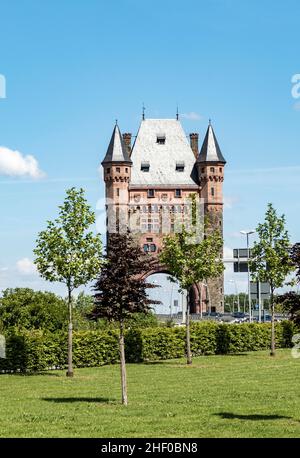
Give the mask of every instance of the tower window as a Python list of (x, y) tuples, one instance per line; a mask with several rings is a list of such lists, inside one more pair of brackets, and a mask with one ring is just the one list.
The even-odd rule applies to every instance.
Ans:
[(175, 192), (175, 197), (179, 197), (177, 198), (181, 197), (181, 189), (176, 189)]
[(119, 197), (120, 193), (120, 189), (118, 188), (117, 187), (116, 192), (117, 197)]
[(106, 171), (107, 174), (110, 173), (110, 168), (107, 168)]
[(155, 192), (154, 189), (148, 189), (147, 193), (147, 197), (149, 198), (153, 198), (155, 196)]
[(150, 163), (148, 162), (142, 162), (141, 165), (141, 171), (145, 172), (149, 172), (150, 168)]
[(156, 252), (156, 245), (153, 243), (149, 244), (147, 243), (143, 245), (143, 248), (144, 252), (148, 253), (149, 252)]
[(214, 197), (215, 195), (215, 190), (212, 186), (211, 191), (211, 196)]
[(119, 173), (120, 173), (120, 167), (116, 167), (116, 172)]
[(125, 173), (128, 173), (128, 168), (125, 168)]
[(220, 166), (219, 171), (221, 174), (222, 172), (222, 168)]
[(157, 135), (157, 144), (164, 145), (165, 143), (166, 138), (165, 135)]
[(176, 162), (176, 171), (179, 172), (184, 172), (185, 164), (184, 162)]
[(205, 168), (202, 168), (201, 171), (203, 173), (205, 173)]
[(210, 167), (210, 172), (214, 173), (215, 172), (215, 168), (214, 167)]

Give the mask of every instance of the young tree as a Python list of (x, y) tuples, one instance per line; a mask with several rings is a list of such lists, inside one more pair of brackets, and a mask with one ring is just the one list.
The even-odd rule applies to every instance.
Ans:
[(122, 403), (127, 406), (127, 391), (125, 358), (124, 335), (125, 320), (131, 317), (136, 313), (147, 313), (151, 311), (150, 304), (161, 303), (158, 301), (151, 301), (147, 295), (147, 289), (155, 287), (155, 285), (146, 282), (143, 276), (151, 267), (152, 260), (149, 254), (143, 253), (140, 247), (135, 241), (132, 235), (128, 233), (123, 234), (115, 233), (108, 236), (107, 253), (105, 257), (105, 262), (95, 286), (95, 307), (91, 316), (93, 319), (104, 318), (118, 323), (120, 332), (119, 337), (119, 345), (122, 395)]
[(275, 322), (274, 318), (275, 306), (274, 293), (275, 289), (283, 286), (285, 282), (287, 275), (294, 269), (289, 254), (289, 248), (290, 244), (288, 232), (285, 227), (285, 219), (284, 215), (278, 216), (276, 210), (270, 202), (266, 211), (264, 223), (259, 224), (256, 230), (259, 238), (259, 242), (254, 242), (254, 246), (251, 250), (251, 257), (250, 266), (252, 277), (257, 281), (270, 283), (270, 305), (272, 318), (271, 323), (271, 356), (275, 356)]
[(102, 265), (102, 246), (99, 233), (95, 235), (89, 230), (91, 225), (95, 223), (95, 215), (92, 211), (85, 198), (83, 189), (78, 189), (72, 188), (66, 191), (67, 196), (63, 204), (59, 208), (59, 217), (53, 221), (48, 221), (47, 229), (39, 233), (35, 251), (35, 263), (39, 272), (42, 277), (51, 282), (62, 282), (67, 286), (68, 294), (68, 307), (69, 315), (68, 338), (68, 367), (67, 376), (72, 377), (73, 373), (72, 352), (72, 331), (73, 327), (72, 318), (72, 291), (80, 286), (85, 285), (92, 280), (98, 275)]
[(208, 279), (215, 278), (222, 274), (224, 267), (221, 255), (223, 241), (219, 231), (208, 230), (208, 223), (206, 222), (206, 235), (202, 240), (198, 241), (194, 232), (187, 232), (184, 227), (181, 232), (169, 235), (164, 238), (163, 249), (159, 257), (161, 263), (166, 266), (171, 276), (178, 280), (181, 289), (187, 291), (186, 335), (187, 364), (192, 364), (192, 358), (190, 344), (190, 290), (193, 285), (198, 286), (199, 282), (207, 282)]

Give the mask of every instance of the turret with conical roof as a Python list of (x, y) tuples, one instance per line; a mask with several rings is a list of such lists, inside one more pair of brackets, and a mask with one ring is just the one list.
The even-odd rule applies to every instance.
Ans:
[(201, 197), (204, 198), (205, 205), (213, 205), (216, 212), (217, 206), (218, 205), (222, 207), (223, 203), (223, 197), (222, 184), (224, 180), (224, 167), (226, 162), (220, 148), (210, 121), (200, 152), (196, 161), (201, 190)]
[(124, 163), (131, 164), (132, 162), (129, 157), (127, 148), (122, 137), (118, 124), (116, 123), (104, 160), (102, 161), (102, 165), (110, 163)]
[(104, 160), (102, 162), (104, 177), (106, 192), (107, 224), (108, 233), (118, 232), (126, 227), (128, 222), (128, 213), (129, 193), (128, 189), (131, 175), (132, 162), (128, 154), (128, 150), (122, 137), (118, 124), (116, 122), (112, 135)]
[(224, 164), (226, 164), (226, 161), (223, 156), (221, 151), (213, 129), (210, 121), (209, 125), (197, 160), (197, 162), (201, 163), (206, 162), (214, 162)]
[[(223, 192), (224, 168), (226, 161), (221, 151), (210, 121), (208, 128), (196, 162), (200, 184), (200, 195), (203, 200), (205, 216), (206, 214), (213, 230), (218, 230), (223, 236)], [(211, 299), (211, 304), (222, 304), (223, 309), (223, 297), (224, 283), (223, 274), (214, 280), (208, 280), (208, 287), (210, 291)]]

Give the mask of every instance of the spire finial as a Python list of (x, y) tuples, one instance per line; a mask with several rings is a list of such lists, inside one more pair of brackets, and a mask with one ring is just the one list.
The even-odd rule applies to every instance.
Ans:
[(145, 108), (144, 103), (143, 101), (142, 108), (142, 119), (145, 120)]
[(118, 119), (115, 119), (115, 124), (117, 127), (118, 123)]
[(211, 126), (211, 118), (209, 118), (209, 126)]
[(179, 119), (179, 115), (178, 106), (177, 104), (176, 118), (177, 122)]

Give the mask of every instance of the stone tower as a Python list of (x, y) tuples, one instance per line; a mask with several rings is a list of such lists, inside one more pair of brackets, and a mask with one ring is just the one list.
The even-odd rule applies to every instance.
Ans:
[(102, 162), (104, 176), (106, 195), (106, 205), (107, 221), (106, 225), (108, 233), (120, 232), (120, 225), (127, 225), (128, 221), (129, 184), (130, 182), (132, 162), (129, 156), (127, 147), (121, 135), (118, 125), (116, 124), (104, 159)]
[[(143, 250), (155, 256), (161, 249), (163, 236), (174, 231), (185, 222), (187, 211), (186, 203), (193, 193), (198, 203), (203, 202), (204, 213), (208, 215), (214, 226), (222, 231), (223, 213), (223, 202), (222, 185), (224, 177), (224, 166), (226, 162), (221, 152), (211, 124), (209, 125), (199, 154), (198, 147), (198, 133), (191, 133), (189, 144), (180, 122), (176, 119), (142, 119), (133, 147), (131, 144), (131, 133), (121, 134), (118, 126), (116, 125), (105, 157), (102, 163), (106, 190), (107, 227), (109, 232), (115, 232), (129, 225), (131, 231), (135, 231)], [(197, 288), (193, 288), (193, 304), (191, 308), (192, 313), (203, 311), (223, 311), (223, 275), (221, 278), (202, 286), (201, 304), (198, 297)], [(164, 271), (163, 266), (160, 271)]]
[[(204, 211), (210, 222), (213, 228), (218, 229), (223, 235), (223, 193), (224, 167), (226, 163), (219, 146), (211, 124), (210, 122), (198, 157), (196, 162), (197, 166), (201, 196), (204, 200)], [(206, 300), (209, 300), (211, 311), (223, 310), (224, 304), (223, 298), (224, 284), (224, 275), (216, 279), (208, 281), (208, 287), (206, 293)]]

